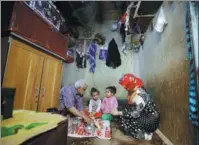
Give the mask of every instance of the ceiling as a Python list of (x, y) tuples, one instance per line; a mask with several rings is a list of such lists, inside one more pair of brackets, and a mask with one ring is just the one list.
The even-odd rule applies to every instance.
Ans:
[[(131, 1), (95, 1), (96, 2), (92, 1), (92, 2), (95, 3), (96, 16), (94, 20), (95, 21), (102, 22), (105, 20), (118, 20), (126, 10), (127, 7), (130, 2)], [(134, 19), (139, 20), (138, 22), (140, 26), (142, 33), (144, 33), (148, 27), (155, 14), (158, 10), (162, 3), (162, 1), (137, 1), (138, 5), (138, 7), (131, 11), (131, 19)], [(63, 16), (67, 21), (68, 25), (71, 26), (81, 25), (80, 20), (78, 20), (83, 17), (81, 15), (79, 19), (75, 17), (73, 16), (73, 12), (80, 8), (88, 6), (91, 2), (88, 1), (56, 1), (54, 3), (59, 11), (61, 12)], [(85, 15), (89, 15), (90, 18), (91, 14), (88, 10), (88, 13), (85, 13)]]
[[(73, 12), (80, 8), (88, 6), (90, 4), (95, 3), (95, 9), (94, 9), (96, 13), (95, 18), (93, 21), (96, 21), (101, 23), (105, 20), (118, 20), (125, 13), (126, 9), (130, 2), (131, 1), (53, 1), (53, 2), (66, 20), (68, 27), (72, 27), (81, 25), (83, 26), (79, 19), (73, 16)], [(141, 29), (142, 33), (144, 33), (148, 27), (154, 15), (158, 10), (162, 3), (162, 1), (142, 1), (141, 2), (136, 10), (136, 8), (131, 11), (131, 16), (132, 21), (136, 21), (139, 25)], [(93, 15), (93, 13), (88, 11), (87, 14), (85, 9), (84, 14), (88, 16), (83, 16), (87, 19)], [(9, 4), (11, 3), (9, 2), (5, 2), (7, 9), (12, 9), (12, 8)], [(7, 16), (6, 14), (5, 16), (4, 23)], [(83, 19), (82, 15), (80, 18)], [(136, 1), (138, 3), (141, 1)]]

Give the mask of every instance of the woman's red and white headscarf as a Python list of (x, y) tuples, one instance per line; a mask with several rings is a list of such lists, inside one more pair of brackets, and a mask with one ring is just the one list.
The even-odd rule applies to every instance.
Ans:
[(135, 75), (130, 74), (126, 74), (120, 79), (119, 83), (128, 91), (131, 91), (135, 89), (137, 87), (143, 87), (143, 83), (141, 79), (134, 76)]

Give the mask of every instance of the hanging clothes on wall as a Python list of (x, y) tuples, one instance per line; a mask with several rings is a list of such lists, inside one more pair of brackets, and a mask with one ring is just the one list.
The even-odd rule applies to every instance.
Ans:
[(79, 68), (86, 68), (86, 57), (84, 47), (84, 40), (78, 40), (77, 44), (76, 53), (76, 66)]
[(129, 6), (127, 8), (126, 14), (127, 13), (125, 24), (125, 31), (128, 31), (129, 29), (129, 23), (130, 11), (132, 7), (133, 7), (135, 2), (131, 2)]
[(123, 15), (120, 21), (121, 21), (122, 25), (123, 23), (125, 27), (125, 31), (128, 31), (129, 27), (129, 20), (131, 8), (137, 7), (135, 5), (136, 3), (135, 2), (131, 2), (128, 6), (126, 11)]
[(99, 55), (99, 59), (105, 61), (106, 61), (108, 50), (109, 49), (105, 46), (101, 46), (103, 47), (100, 47)]
[(75, 53), (73, 49), (68, 49), (66, 55), (66, 61), (67, 63), (71, 63), (75, 61), (74, 60)]
[(126, 32), (128, 35), (129, 31), (129, 22), (131, 9), (135, 7), (135, 2), (131, 2), (128, 6), (126, 11), (121, 18), (119, 24), (120, 22), (120, 33), (122, 40), (123, 45), (124, 43), (123, 47), (125, 47), (125, 43), (124, 45), (126, 37)]
[(199, 100), (199, 98), (197, 90), (197, 85), (195, 69), (196, 68), (195, 63), (196, 63), (194, 59), (194, 53), (193, 49), (194, 45), (192, 44), (191, 29), (191, 19), (189, 5), (187, 2), (186, 6), (185, 23), (185, 29), (187, 41), (188, 55), (188, 56), (190, 63), (190, 82), (189, 99), (189, 118), (192, 122), (193, 125), (196, 126), (197, 133), (196, 136), (196, 145), (199, 145), (199, 110), (198, 106)]
[(120, 29), (120, 34), (122, 38), (122, 43), (126, 43), (125, 42), (126, 35), (125, 28), (124, 24), (121, 24)]
[(145, 40), (145, 36), (143, 35), (141, 35), (139, 41), (142, 48), (143, 48), (144, 40)]
[(76, 51), (76, 64), (78, 68), (86, 68), (86, 57), (83, 52), (82, 54), (78, 51)]
[(111, 25), (111, 29), (109, 29), (113, 32), (118, 30), (118, 22), (114, 23)]
[(79, 68), (81, 68), (81, 64), (82, 60), (80, 56), (79, 52), (76, 51), (76, 66)]
[(112, 39), (109, 43), (108, 48), (108, 52), (106, 62), (106, 64), (108, 67), (112, 67), (114, 69), (120, 66), (121, 64), (121, 60), (120, 55), (117, 44), (116, 43), (114, 39)]
[(156, 31), (160, 33), (163, 32), (164, 28), (168, 22), (167, 21), (165, 17), (164, 11), (162, 7), (161, 6), (160, 10), (157, 20), (157, 21), (154, 28)]
[(96, 63), (96, 56), (97, 46), (94, 41), (92, 41), (89, 47), (89, 51), (88, 49), (89, 53), (89, 57), (90, 67), (89, 71), (92, 73), (96, 72), (95, 71)]

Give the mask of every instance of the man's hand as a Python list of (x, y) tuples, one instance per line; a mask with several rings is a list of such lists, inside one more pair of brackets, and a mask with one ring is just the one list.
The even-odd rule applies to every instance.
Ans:
[(84, 118), (86, 116), (84, 112), (85, 111), (78, 111), (75, 107), (71, 107), (70, 109), (69, 107), (69, 110), (74, 116)]
[(89, 117), (85, 116), (83, 117), (84, 121), (88, 124), (91, 124), (91, 119)]
[(82, 115), (86, 115), (84, 111), (80, 111), (80, 112)]

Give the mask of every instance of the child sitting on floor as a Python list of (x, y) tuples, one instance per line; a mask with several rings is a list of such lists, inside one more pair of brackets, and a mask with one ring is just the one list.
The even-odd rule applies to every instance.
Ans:
[(102, 114), (100, 110), (101, 108), (101, 101), (99, 97), (100, 93), (99, 92), (96, 88), (92, 88), (90, 93), (92, 98), (89, 102), (89, 108), (88, 113), (85, 113), (88, 115), (92, 118), (94, 119), (99, 118), (101, 118)]
[(103, 99), (101, 109), (103, 114), (102, 117), (103, 120), (112, 120), (112, 114), (111, 116), (112, 111), (118, 108), (118, 103), (116, 97), (114, 96), (116, 93), (116, 87), (114, 86), (110, 86), (106, 88), (106, 97)]

